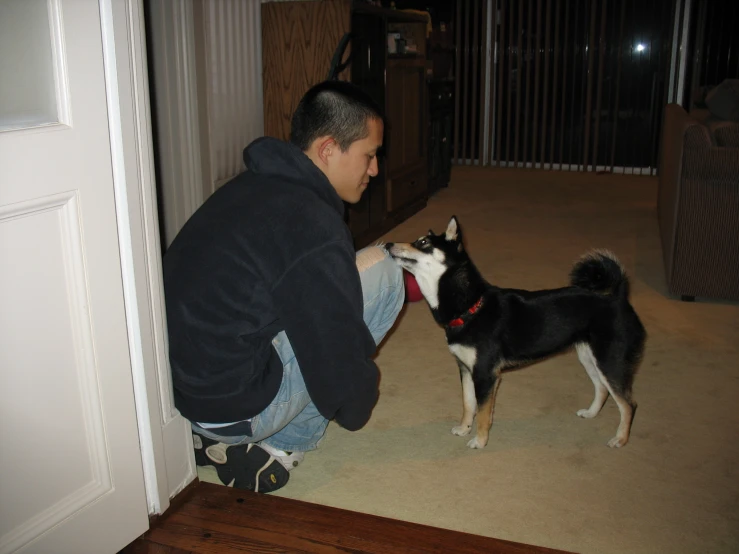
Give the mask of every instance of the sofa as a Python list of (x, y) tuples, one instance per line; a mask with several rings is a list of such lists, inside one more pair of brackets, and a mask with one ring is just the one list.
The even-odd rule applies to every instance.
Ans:
[(739, 80), (727, 81), (711, 90), (688, 112), (679, 104), (668, 104), (664, 111), (659, 163), (658, 219), (668, 293), (687, 301), (701, 296), (710, 299), (739, 300)]

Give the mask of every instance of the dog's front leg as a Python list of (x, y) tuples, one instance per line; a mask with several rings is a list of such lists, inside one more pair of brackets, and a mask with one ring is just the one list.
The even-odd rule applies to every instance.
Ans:
[(492, 423), (496, 396), (501, 380), (500, 370), (496, 369), (492, 375), (492, 382), (481, 383), (477, 391), (477, 402), (478, 406), (477, 417), (477, 425), (476, 436), (467, 443), (467, 446), (474, 449), (480, 449), (485, 447), (488, 441), (489, 433)]
[(459, 436), (465, 436), (470, 433), (477, 408), (477, 403), (474, 385), (471, 372), (463, 363), (457, 360), (459, 368), (463, 394), (463, 413), (460, 425), (456, 426), (452, 428), (452, 434)]

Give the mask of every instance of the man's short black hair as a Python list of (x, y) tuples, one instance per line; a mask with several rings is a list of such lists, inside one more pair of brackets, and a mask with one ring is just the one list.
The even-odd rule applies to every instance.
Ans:
[(315, 139), (325, 136), (334, 138), (342, 151), (346, 151), (352, 143), (369, 135), (368, 120), (373, 119), (383, 120), (383, 114), (376, 102), (364, 91), (351, 83), (340, 81), (324, 81), (314, 86), (303, 96), (292, 118), (290, 142), (297, 146), (303, 151), (307, 151)]

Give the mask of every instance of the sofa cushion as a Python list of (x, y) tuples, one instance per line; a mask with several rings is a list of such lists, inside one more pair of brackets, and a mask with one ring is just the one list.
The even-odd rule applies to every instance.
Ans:
[(730, 147), (739, 148), (739, 123), (725, 121), (715, 126), (712, 130), (712, 132), (715, 138), (717, 146), (724, 147)]
[(739, 122), (739, 79), (726, 79), (707, 94), (705, 100), (706, 105), (713, 116), (726, 120)]

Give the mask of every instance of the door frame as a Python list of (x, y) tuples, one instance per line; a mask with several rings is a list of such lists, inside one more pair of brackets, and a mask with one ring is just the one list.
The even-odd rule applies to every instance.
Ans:
[(143, 0), (98, 0), (100, 8), (114, 186), (125, 305), (135, 401), (149, 515), (163, 513), (169, 506), (170, 500), (196, 478), (191, 436), (187, 424), (176, 411), (172, 400), (162, 279), (161, 250), (154, 162), (151, 107), (149, 91)]

